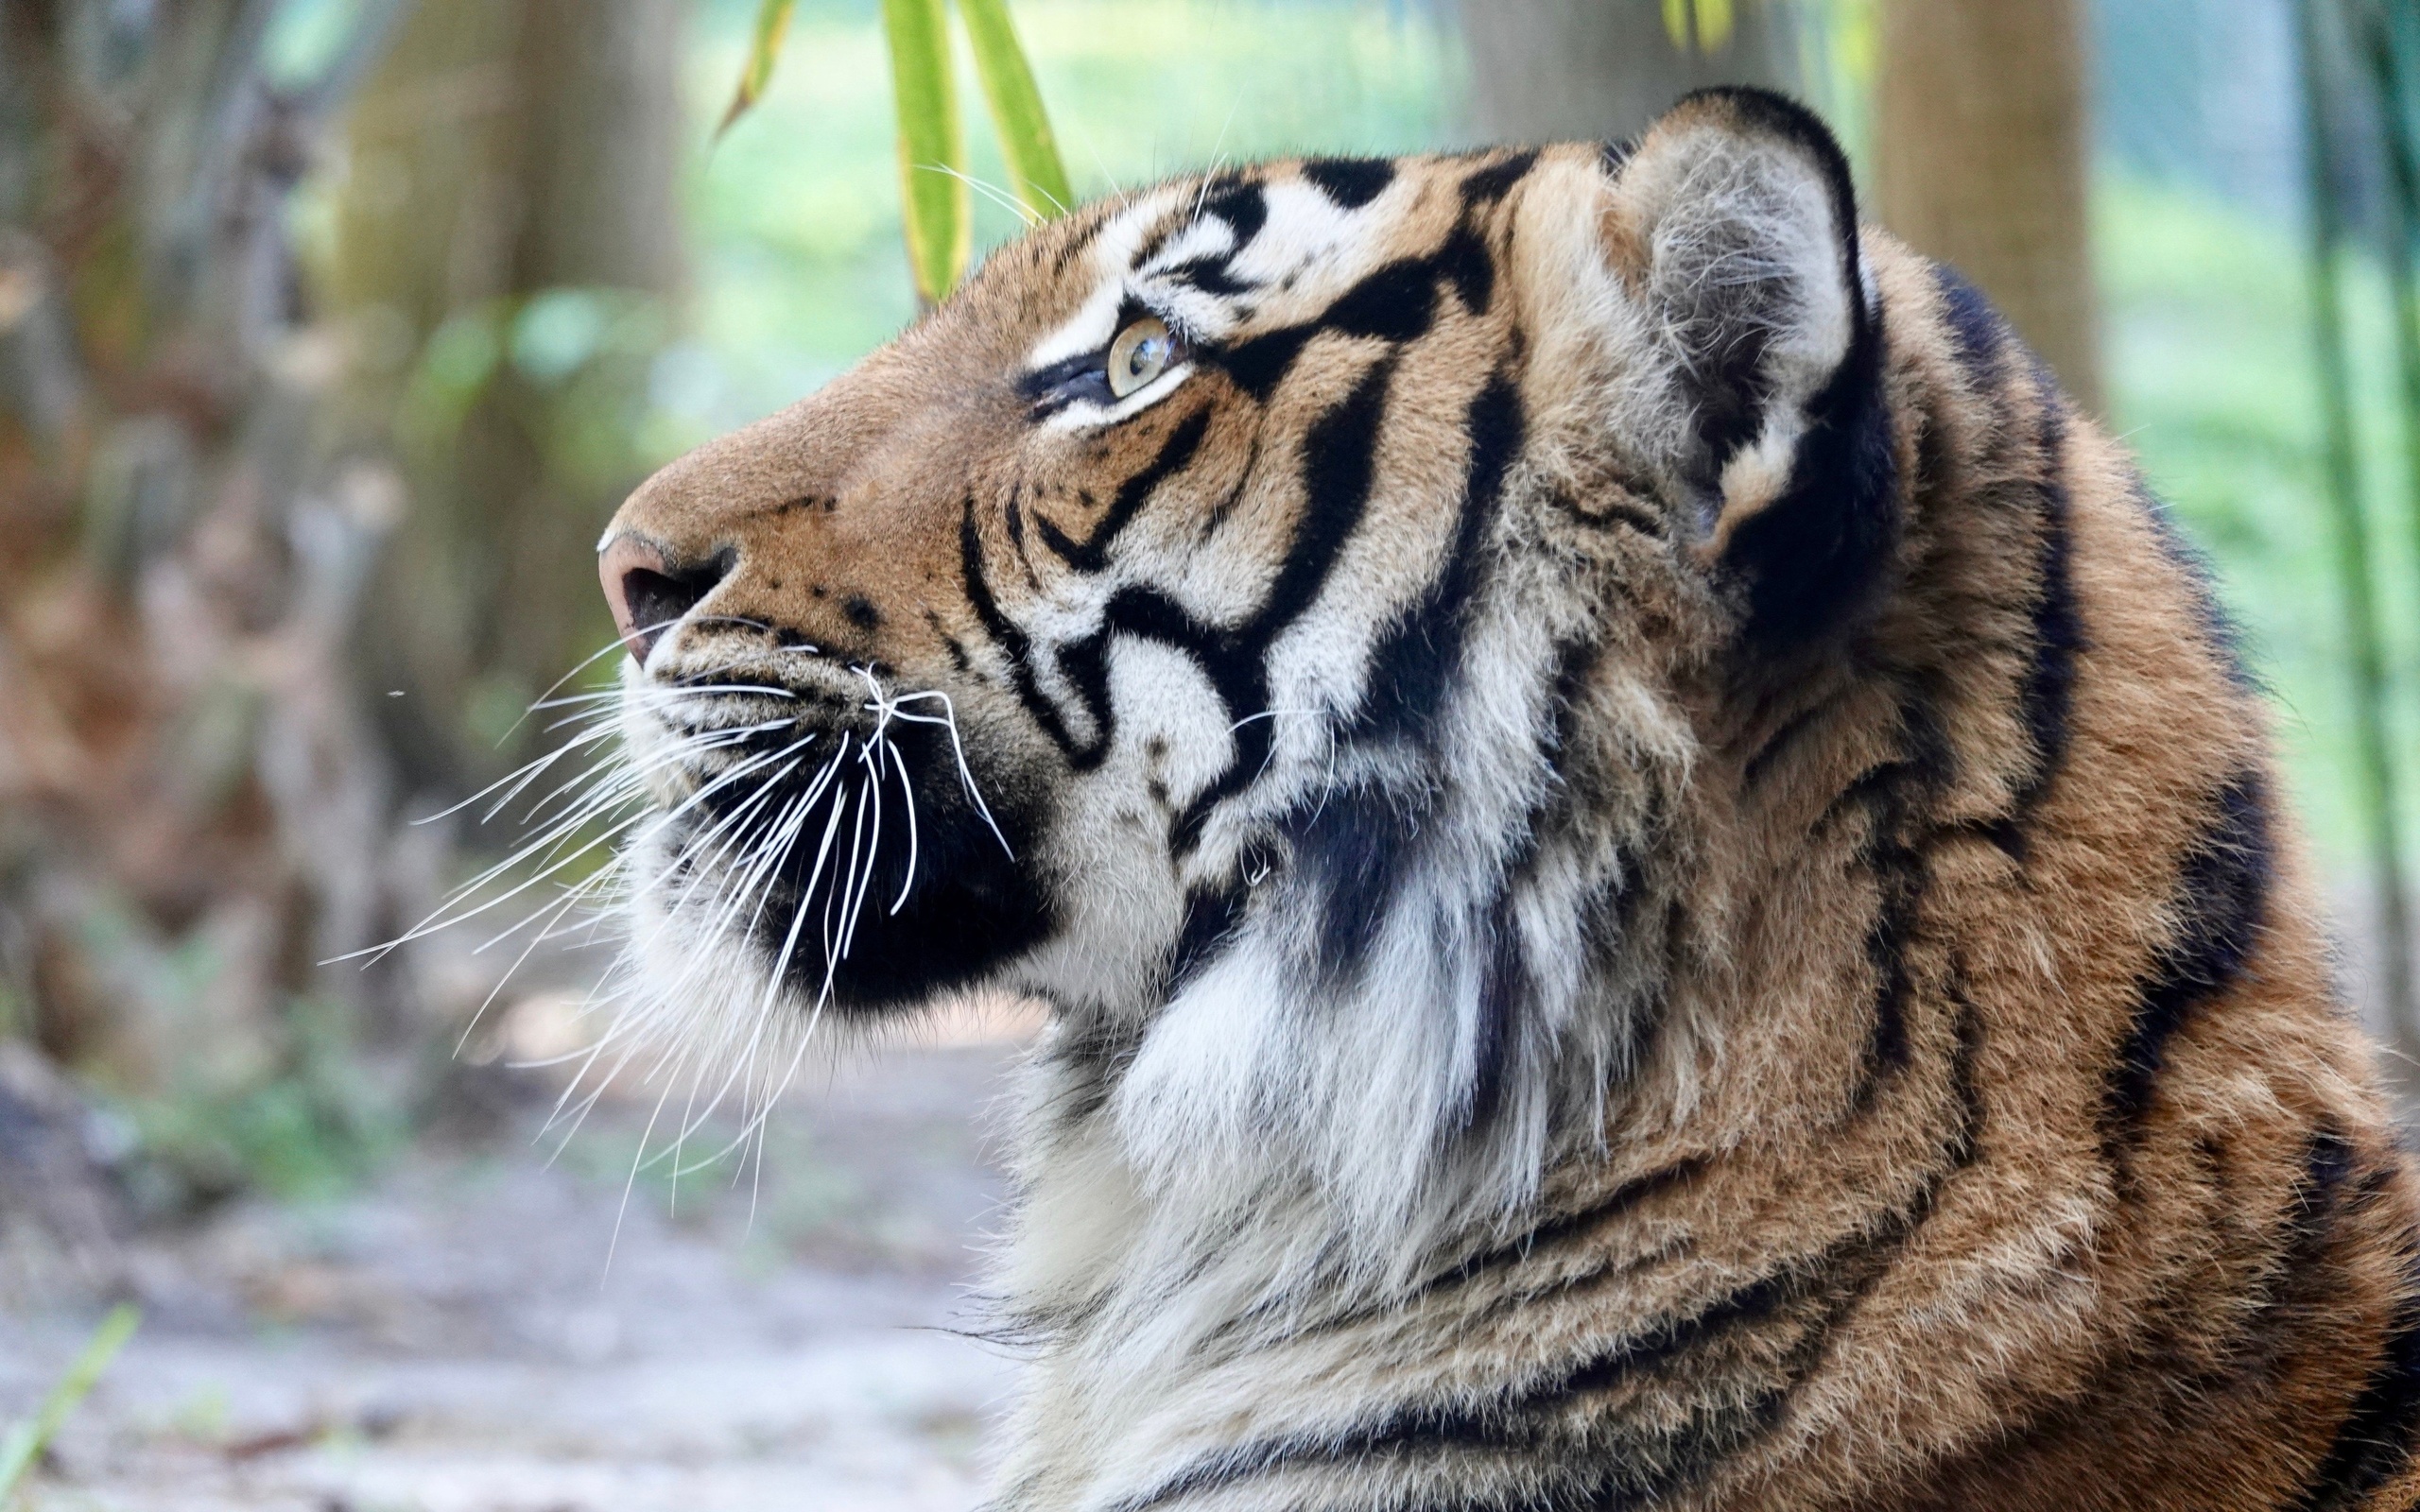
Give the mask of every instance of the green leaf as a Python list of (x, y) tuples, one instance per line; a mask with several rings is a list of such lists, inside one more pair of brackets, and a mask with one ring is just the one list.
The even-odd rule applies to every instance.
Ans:
[(910, 265), (920, 298), (928, 304), (938, 303), (954, 286), (971, 255), (971, 192), (964, 171), (963, 142), (956, 102), (944, 0), (883, 0), (883, 16), (891, 54), (903, 196), (903, 220)]
[(1663, 0), (1662, 12), (1667, 34), (1676, 50), (1709, 54), (1721, 50), (1731, 39), (1735, 23), (1733, 0)]
[(5, 1500), (78, 1404), (86, 1397), (141, 1321), (138, 1308), (122, 1302), (107, 1314), (63, 1378), (53, 1387), (33, 1418), (14, 1425), (0, 1439), (0, 1500)]
[(716, 133), (717, 139), (757, 102), (769, 83), (795, 6), (795, 0), (760, 0), (746, 61), (735, 94)]
[(1033, 74), (1014, 30), (1005, 0), (959, 0), (981, 82), (1019, 201), (1037, 215), (1046, 219), (1064, 213), (1073, 204), (1073, 195)]

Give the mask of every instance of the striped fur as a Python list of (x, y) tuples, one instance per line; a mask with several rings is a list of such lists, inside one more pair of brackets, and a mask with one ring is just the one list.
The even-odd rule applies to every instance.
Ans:
[[(780, 861), (736, 991), (769, 981), (790, 1013), (872, 1016), (942, 988), (1004, 983), (1047, 999), (1053, 1024), (1028, 1070), (1015, 1228), (999, 1263), (1000, 1308), (1038, 1354), (997, 1498), (999, 1512), (1539, 1512), (1550, 1508), (2401, 1508), (2420, 1503), (2420, 1259), (2412, 1194), (2357, 1032), (2334, 1005), (2308, 865), (2275, 783), (2262, 717), (2199, 575), (2119, 449), (2071, 405), (1972, 288), (1856, 222), (1841, 155), (1812, 117), (1772, 95), (1696, 95), (1627, 152), (1582, 146), (1436, 158), (1287, 163), (1175, 182), (1089, 208), (1001, 251), (944, 307), (815, 397), (676, 463), (631, 498), (611, 531), (660, 556), (649, 602), (683, 618), (627, 671), (634, 688), (767, 683), (846, 730), (902, 691), (946, 696), (953, 719), (906, 753), (922, 860), (874, 849), (878, 897), (845, 954), (785, 956), (782, 935), (812, 888)], [(1123, 399), (1101, 385), (1103, 350), (1147, 317), (1181, 339), (1167, 372)], [(638, 747), (676, 736), (641, 698), (629, 718)]]

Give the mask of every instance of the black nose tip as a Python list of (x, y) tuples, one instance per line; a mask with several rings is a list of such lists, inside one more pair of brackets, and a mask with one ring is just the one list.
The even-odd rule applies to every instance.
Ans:
[(599, 576), (623, 642), (633, 658), (643, 664), (662, 635), (707, 596), (728, 576), (735, 561), (735, 553), (721, 551), (696, 567), (675, 567), (659, 548), (636, 537), (625, 535), (609, 543), (599, 557)]

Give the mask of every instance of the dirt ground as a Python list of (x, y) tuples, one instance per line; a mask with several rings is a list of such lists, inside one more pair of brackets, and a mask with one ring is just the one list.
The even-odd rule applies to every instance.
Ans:
[[(257, 1509), (261, 1512), (743, 1512), (755, 1507), (842, 1512), (944, 1512), (978, 1500), (988, 1429), (1014, 1383), (1013, 1354), (962, 1332), (977, 1323), (968, 1292), (1001, 1187), (981, 1131), (1014, 1046), (997, 1041), (866, 1057), (791, 1096), (770, 1140), (762, 1188), (692, 1177), (674, 1193), (652, 1172), (622, 1195), (648, 1105), (607, 1103), (556, 1162), (527, 1139), (544, 1112), (525, 1099), (506, 1115), (513, 1134), (410, 1157), (358, 1195), (313, 1208), (240, 1206), (135, 1253), (145, 1325), (59, 1440), (25, 1502), (36, 1509)], [(26, 1411), (74, 1353), (92, 1317), (0, 1318), (0, 1421)]]

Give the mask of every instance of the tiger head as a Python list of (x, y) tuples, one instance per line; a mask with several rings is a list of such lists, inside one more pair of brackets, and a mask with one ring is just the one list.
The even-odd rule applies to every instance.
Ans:
[(1178, 180), (1090, 206), (998, 250), (944, 305), (814, 396), (672, 463), (631, 496), (603, 537), (600, 572), (625, 642), (624, 731), (658, 810), (634, 849), (637, 975), (691, 1033), (738, 1042), (819, 1018), (872, 1018), (985, 983), (1046, 999), (1064, 1101), (1121, 1122), (1149, 1154), (1266, 1146), (1376, 1209), (1403, 1199), (1426, 1153), (1486, 1125), (1534, 1155), (1561, 1098), (1581, 1097), (1629, 1056), (1688, 926), (1676, 907), (1710, 833), (1692, 772), (1711, 740), (1759, 713), (1875, 600), (1886, 576), (1896, 479), (1874, 284), (1863, 264), (1844, 159), (1818, 121), (1778, 96), (1729, 90), (1692, 96), (1629, 150), (1588, 145), (1389, 160), (1310, 159)]

